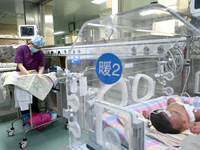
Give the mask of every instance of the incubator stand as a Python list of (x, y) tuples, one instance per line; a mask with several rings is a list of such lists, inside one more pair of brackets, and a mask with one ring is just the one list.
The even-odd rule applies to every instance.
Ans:
[[(152, 4), (146, 6), (118, 14), (90, 21), (84, 23), (75, 41), (66, 56), (66, 73), (68, 109), (63, 109), (63, 116), (69, 119), (69, 130), (78, 141), (83, 132), (89, 133), (88, 143), (88, 147), (92, 149), (110, 149), (110, 145), (115, 143), (118, 149), (144, 149), (145, 142), (143, 133), (145, 132), (144, 121), (139, 120), (133, 116), (124, 117), (125, 121), (130, 123), (128, 128), (124, 128), (125, 132), (131, 131), (130, 135), (124, 135), (125, 144), (121, 140), (119, 135), (109, 143), (105, 144), (103, 137), (107, 137), (112, 138), (109, 133), (116, 135), (120, 133), (109, 126), (100, 126), (105, 123), (103, 118), (100, 122), (99, 120), (106, 111), (112, 112), (113, 104), (123, 109), (118, 112), (127, 112), (124, 107), (134, 103), (148, 100), (160, 96), (178, 94), (174, 89), (176, 88), (172, 83), (176, 78), (180, 76), (185, 61), (180, 50), (191, 37), (195, 37), (200, 35), (199, 26), (199, 19), (192, 16), (176, 12), (158, 4)], [(131, 141), (130, 139), (134, 139), (140, 143)], [(135, 138), (139, 135), (139, 140)], [(104, 111), (96, 112), (103, 109)]]

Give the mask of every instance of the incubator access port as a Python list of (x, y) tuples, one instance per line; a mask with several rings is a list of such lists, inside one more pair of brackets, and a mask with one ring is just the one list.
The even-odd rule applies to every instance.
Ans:
[(150, 50), (148, 46), (145, 46), (144, 49), (144, 54), (147, 55), (148, 55)]
[(132, 54), (132, 55), (136, 55), (136, 48), (134, 47), (131, 48)]
[(164, 50), (163, 46), (162, 45), (157, 48), (157, 53), (159, 54), (163, 54)]

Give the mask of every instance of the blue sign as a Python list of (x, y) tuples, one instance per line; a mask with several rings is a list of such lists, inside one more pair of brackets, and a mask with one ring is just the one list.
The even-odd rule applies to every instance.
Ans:
[(115, 55), (111, 53), (106, 53), (102, 55), (101, 55), (97, 61), (96, 66), (96, 73), (98, 77), (100, 80), (101, 81), (106, 84), (112, 84), (116, 82), (121, 78), (122, 72), (122, 65), (120, 59)]

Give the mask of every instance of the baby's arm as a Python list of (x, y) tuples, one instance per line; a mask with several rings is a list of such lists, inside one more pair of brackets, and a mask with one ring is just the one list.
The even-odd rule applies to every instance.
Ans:
[(199, 134), (200, 132), (200, 126), (194, 126), (189, 130), (194, 134)]
[[(169, 98), (167, 101), (168, 106), (169, 105), (176, 102), (177, 101), (173, 98)], [(182, 103), (187, 104), (187, 102), (185, 101)]]
[(190, 127), (190, 131), (194, 134), (200, 134), (200, 123), (196, 122), (193, 122), (189, 124), (188, 127), (189, 129)]
[(142, 113), (143, 116), (147, 119), (149, 119), (150, 113), (150, 111), (146, 110), (145, 109)]
[(167, 102), (168, 106), (169, 105), (173, 103), (176, 102), (174, 98), (169, 98)]

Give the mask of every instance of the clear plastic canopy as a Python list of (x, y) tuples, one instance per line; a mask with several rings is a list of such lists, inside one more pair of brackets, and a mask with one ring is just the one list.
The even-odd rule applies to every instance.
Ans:
[[(77, 109), (77, 121), (81, 128), (81, 130), (88, 131), (88, 126), (99, 133), (103, 133), (103, 129), (96, 130), (93, 123), (94, 118), (84, 117), (85, 112), (89, 110), (88, 106), (84, 104), (91, 100), (97, 100), (104, 101), (121, 106), (126, 106), (136, 102), (148, 100), (151, 98), (166, 95), (181, 94), (174, 90), (180, 89), (178, 77), (174, 82), (175, 77), (180, 76), (185, 62), (182, 52), (182, 48), (185, 48), (188, 37), (198, 37), (200, 33), (199, 27), (200, 23), (198, 18), (192, 16), (187, 14), (176, 12), (158, 4), (152, 4), (146, 6), (106, 17), (86, 22), (81, 28), (77, 37), (66, 57), (66, 68), (71, 73), (66, 77), (72, 76), (72, 78), (68, 78), (69, 82), (69, 86), (68, 87), (70, 92), (76, 94), (77, 98), (80, 103), (80, 109)], [(121, 70), (119, 78), (111, 85), (109, 81), (117, 76), (119, 70)], [(126, 137), (128, 142), (127, 144), (129, 148), (132, 143), (130, 139)], [(106, 78), (106, 83), (101, 79), (102, 75)], [(84, 120), (89, 120), (90, 125), (86, 124)], [(90, 117), (93, 117), (93, 114), (89, 112), (85, 114), (92, 114)], [(101, 120), (95, 124), (101, 124)], [(105, 59), (100, 59), (102, 55)], [(99, 112), (100, 116), (104, 113)]]
[(151, 4), (146, 6), (128, 11), (120, 13), (116, 15), (111, 15), (107, 17), (97, 19), (86, 22), (81, 28), (77, 38), (72, 47), (79, 45), (83, 45), (113, 43), (130, 41), (150, 39), (159, 39), (168, 36), (168, 37), (183, 36), (196, 36), (200, 35), (200, 31), (199, 28), (200, 24), (199, 19), (188, 14), (180, 13), (174, 11), (163, 6), (159, 4)]

